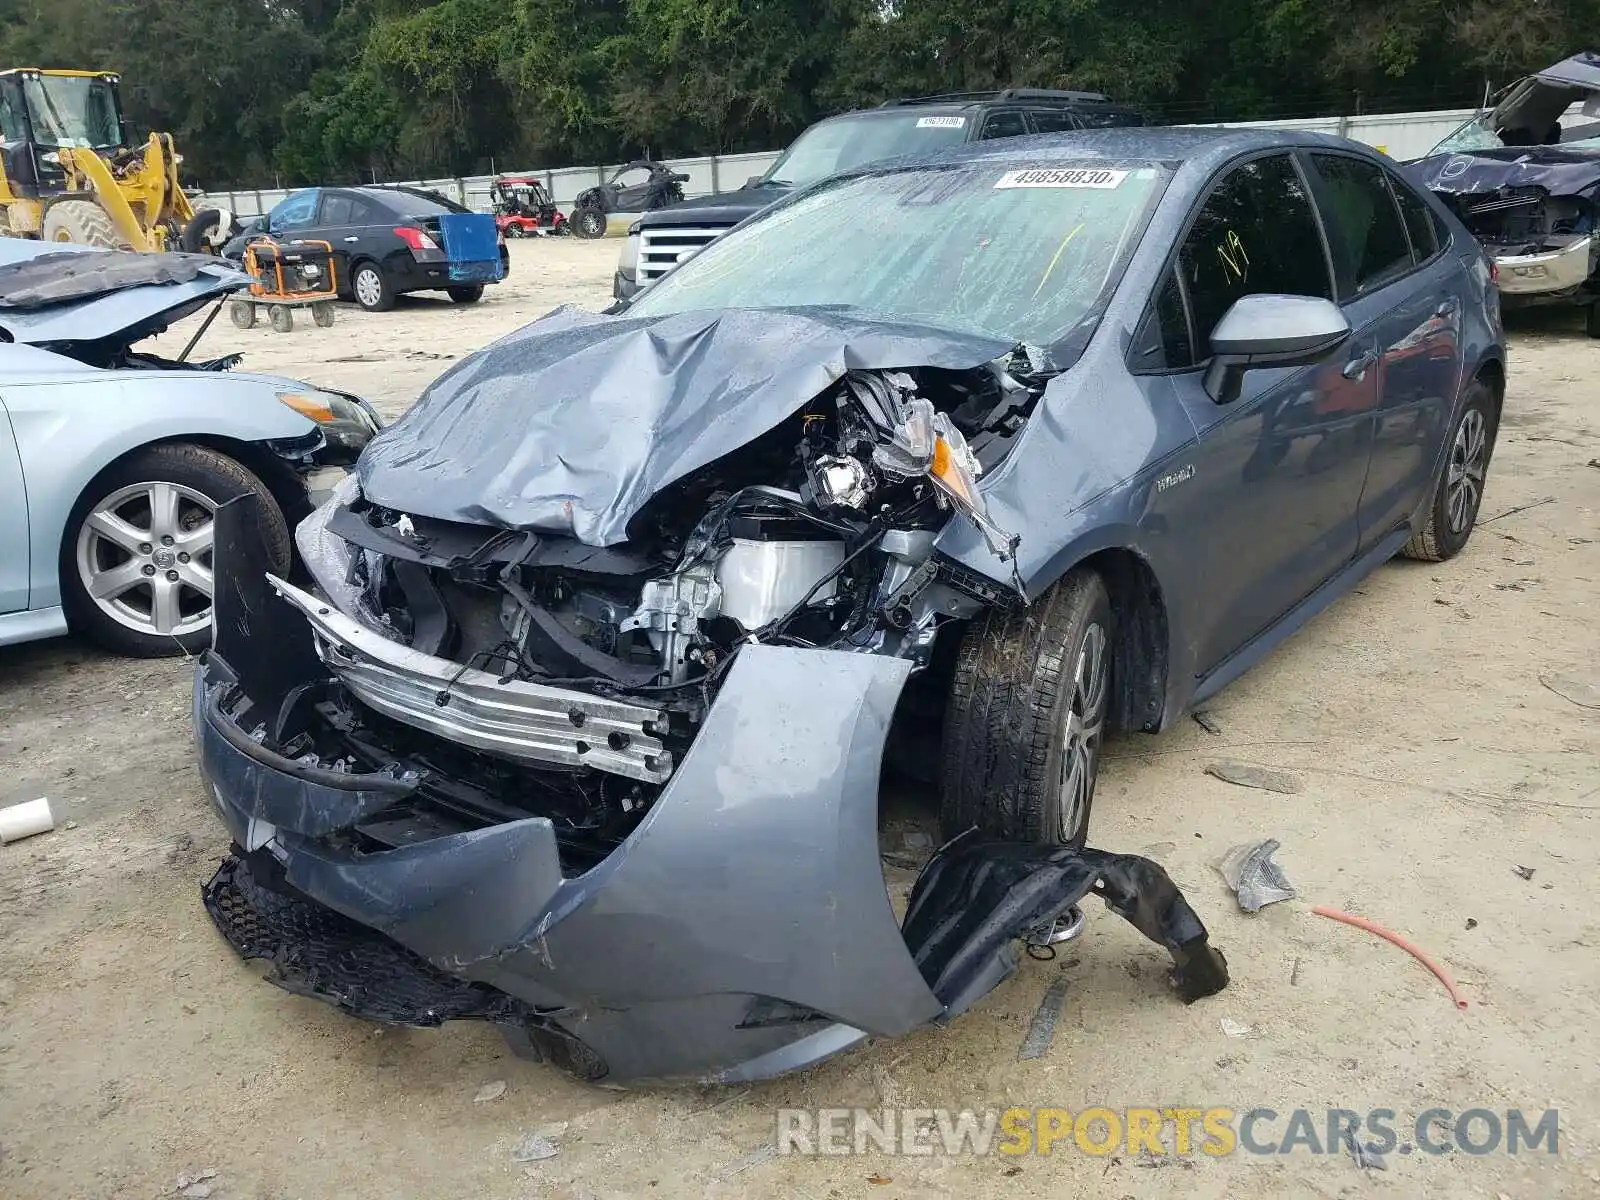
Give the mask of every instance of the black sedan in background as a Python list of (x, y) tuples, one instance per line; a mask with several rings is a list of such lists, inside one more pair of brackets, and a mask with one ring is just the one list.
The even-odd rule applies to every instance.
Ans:
[[(247, 224), (223, 249), (224, 256), (239, 262), (250, 239), (266, 236), (279, 240), (324, 240), (333, 247), (339, 292), (369, 311), (388, 311), (399, 293), (443, 289), (456, 304), (478, 302), (487, 284), (499, 282), (509, 273), (509, 254), (489, 215), (478, 214), (434, 192), (408, 187), (309, 188), (291, 194), (264, 216)], [(442, 220), (463, 236), (445, 237)]]

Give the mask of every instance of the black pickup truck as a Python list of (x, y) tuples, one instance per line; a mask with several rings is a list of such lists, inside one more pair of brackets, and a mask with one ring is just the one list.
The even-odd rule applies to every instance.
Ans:
[(1081, 91), (1010, 89), (1002, 91), (957, 93), (889, 101), (876, 108), (854, 111), (820, 121), (806, 129), (763, 174), (736, 190), (691, 199), (644, 214), (630, 229), (614, 280), (614, 298), (625, 301), (731, 227), (794, 191), (835, 173), (875, 161), (929, 152), (965, 142), (1035, 133), (1145, 124), (1136, 110), (1114, 104), (1104, 94)]

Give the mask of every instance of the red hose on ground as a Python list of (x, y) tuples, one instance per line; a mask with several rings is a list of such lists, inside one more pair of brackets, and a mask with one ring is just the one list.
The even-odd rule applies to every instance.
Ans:
[(1326, 906), (1317, 906), (1312, 909), (1313, 914), (1332, 919), (1362, 929), (1378, 936), (1403, 949), (1433, 973), (1443, 984), (1459, 1010), (1465, 1010), (1468, 1006), (1467, 1000), (1459, 993), (1451, 976), (1420, 949), (1402, 937), (1365, 918)]

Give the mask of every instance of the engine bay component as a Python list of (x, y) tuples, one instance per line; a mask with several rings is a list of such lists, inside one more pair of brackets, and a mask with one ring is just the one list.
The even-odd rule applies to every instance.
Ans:
[(723, 590), (719, 579), (709, 567), (702, 565), (689, 568), (660, 580), (652, 580), (644, 585), (637, 610), (618, 625), (620, 633), (643, 629), (659, 654), (672, 682), (682, 682), (700, 635), (702, 622), (718, 614), (724, 603)]
[(866, 466), (858, 458), (826, 454), (813, 462), (811, 480), (818, 496), (828, 505), (862, 510), (866, 507), (872, 492), (871, 476)]
[[(818, 582), (842, 566), (845, 553), (843, 542), (814, 529), (806, 539), (774, 537), (773, 522), (747, 521), (732, 527), (733, 541), (717, 562), (717, 577), (722, 593), (722, 613), (739, 622), (748, 633), (758, 630), (796, 606)], [(836, 580), (828, 579), (811, 599), (827, 605), (837, 596)]]

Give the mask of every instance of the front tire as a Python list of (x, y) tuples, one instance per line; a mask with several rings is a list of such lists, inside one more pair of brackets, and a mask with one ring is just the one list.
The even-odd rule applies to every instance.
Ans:
[(478, 302), (484, 294), (485, 288), (482, 284), (451, 287), (446, 290), (449, 297), (452, 302), (459, 305), (470, 305)]
[(277, 572), (287, 571), (290, 560), (290, 532), (281, 508), (260, 479), (236, 460), (210, 448), (186, 443), (168, 443), (142, 449), (103, 471), (85, 491), (71, 513), (61, 551), (63, 599), (72, 626), (114, 652), (144, 658), (199, 653), (210, 644), (213, 584), (212, 533), (215, 509), (227, 501), (251, 492), (259, 496), (263, 541)]
[(368, 312), (384, 312), (394, 308), (394, 293), (382, 270), (375, 263), (363, 262), (354, 269), (351, 278), (351, 291), (358, 305)]
[(87, 200), (61, 200), (51, 205), (44, 214), (41, 233), (42, 241), (78, 244), (110, 249), (131, 249), (130, 245), (121, 237), (109, 215), (97, 203)]
[(960, 645), (945, 722), (941, 819), (946, 838), (975, 827), (992, 836), (1036, 843), (1082, 846), (1086, 840), (1111, 692), (1112, 614), (1108, 592), (1096, 571), (1081, 569), (1071, 572), (1031, 607), (1005, 612), (992, 610), (970, 624)]
[(1400, 552), (1404, 557), (1436, 563), (1453, 557), (1465, 547), (1474, 529), (1497, 433), (1497, 416), (1493, 395), (1485, 382), (1476, 379), (1467, 390), (1462, 408), (1451, 431), (1446, 458), (1434, 488), (1423, 529), (1409, 540)]
[(591, 240), (601, 238), (606, 234), (608, 224), (606, 214), (597, 207), (585, 206), (575, 212), (570, 224), (573, 233), (580, 238)]

